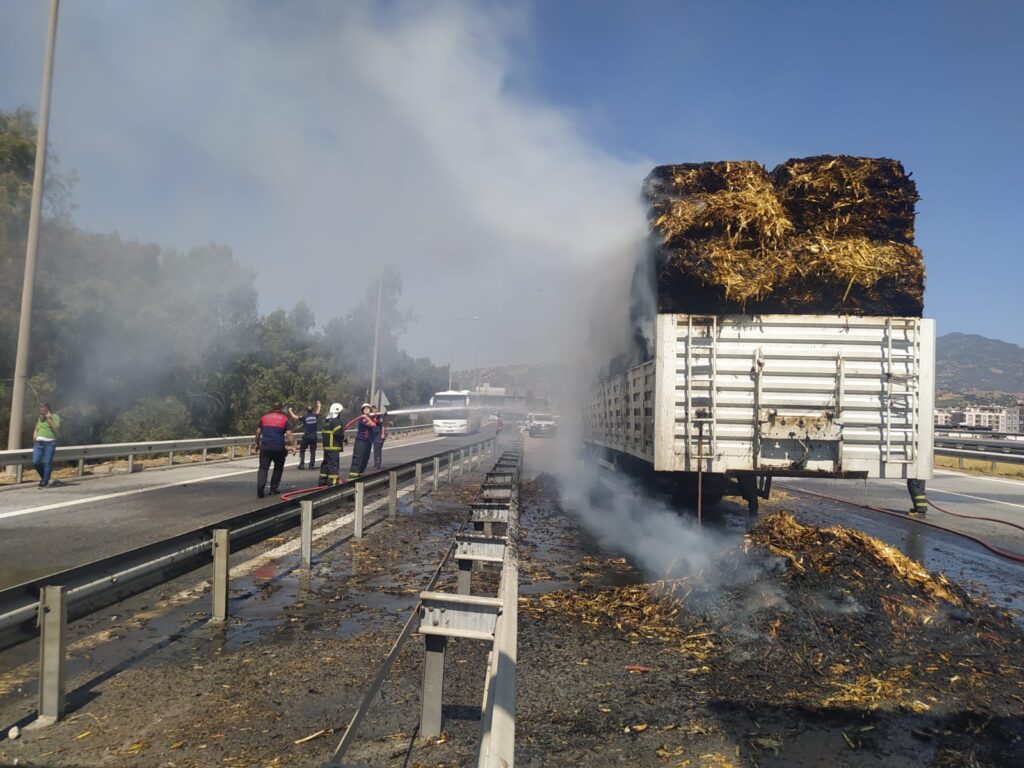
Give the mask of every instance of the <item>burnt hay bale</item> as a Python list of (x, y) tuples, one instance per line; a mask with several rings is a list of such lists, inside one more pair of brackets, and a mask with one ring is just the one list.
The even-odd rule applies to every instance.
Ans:
[(870, 158), (841, 155), (792, 159), (776, 167), (771, 174), (780, 201), (798, 233), (819, 233), (832, 237), (858, 236), (874, 239), (912, 243), (914, 235), (915, 205), (919, 198), (915, 184), (899, 161), (886, 158)]
[(649, 218), (652, 229), (669, 245), (692, 238), (723, 237), (735, 245), (744, 242), (765, 245), (777, 244), (794, 228), (776, 195), (770, 178), (761, 164), (748, 161), (660, 166), (654, 169), (644, 182), (644, 193), (650, 203)]
[(762, 165), (751, 161), (666, 165), (653, 168), (642, 189), (648, 202), (660, 312), (810, 313), (921, 316), (923, 309), (924, 269), (920, 251), (913, 246), (914, 206), (918, 198), (915, 185), (897, 160), (843, 156), (824, 156), (786, 161), (768, 174)]
[(791, 238), (780, 248), (735, 248), (726, 239), (692, 240), (658, 252), (657, 283), (659, 312), (718, 313), (792, 313), (921, 316), (923, 309), (924, 271), (920, 251), (911, 245), (854, 238), (831, 239), (819, 236)]

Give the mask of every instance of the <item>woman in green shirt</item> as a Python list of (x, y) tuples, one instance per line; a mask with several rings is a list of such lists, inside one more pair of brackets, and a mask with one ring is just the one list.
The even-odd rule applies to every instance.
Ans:
[(49, 485), (57, 437), (60, 425), (60, 417), (50, 409), (49, 404), (43, 403), (39, 409), (39, 416), (33, 434), (33, 464), (40, 477), (39, 487), (43, 488)]

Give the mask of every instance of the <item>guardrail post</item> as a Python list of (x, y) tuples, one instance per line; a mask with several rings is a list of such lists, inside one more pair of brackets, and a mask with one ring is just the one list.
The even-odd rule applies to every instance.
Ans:
[(174, 451), (172, 450), (170, 451), (169, 452), (169, 457), (168, 466), (173, 465), (174, 461)]
[(365, 490), (365, 483), (358, 480), (355, 484), (354, 536), (354, 538), (358, 540), (363, 538), (363, 521)]
[(418, 502), (421, 497), (422, 471), (422, 462), (417, 462), (415, 466), (414, 502)]
[(461, 479), (464, 475), (465, 471), (465, 451), (462, 447), (459, 450), (458, 475)]
[(313, 509), (311, 500), (303, 500), (300, 502), (301, 532), (301, 540), (300, 567), (308, 570), (311, 566), (312, 547)]
[(62, 718), (65, 712), (65, 655), (67, 635), (67, 598), (65, 586), (44, 586), (40, 593), (40, 601), (39, 606), (40, 648), (39, 701), (37, 724), (41, 726), (53, 724)]
[(432, 488), (435, 493), (439, 487), (440, 459), (437, 455), (433, 459)]
[(453, 472), (455, 453), (453, 452), (449, 452), (447, 472), (447, 482), (451, 485), (453, 478)]
[(84, 476), (85, 472), (85, 462), (84, 458), (78, 460), (78, 465), (77, 470), (79, 478), (80, 477)]
[(421, 703), (421, 715), (419, 735), (426, 738), (437, 738), (441, 734), (445, 654), (447, 637), (438, 635), (425, 635), (425, 653), (423, 685)]
[(388, 472), (389, 478), (388, 505), (388, 516), (394, 518), (397, 514), (398, 484), (398, 471), (392, 470)]
[(213, 531), (213, 605), (212, 620), (217, 621), (226, 621), (228, 613), (229, 556), (230, 554), (230, 530), (225, 528), (218, 528)]
[(235, 457), (235, 446), (232, 444), (229, 448), (229, 460), (233, 460)]
[(963, 469), (964, 467), (964, 457), (962, 456), (958, 456), (958, 468)]
[(129, 454), (127, 458), (127, 473), (132, 474), (134, 470), (134, 454)]
[(467, 595), (471, 594), (471, 576), (473, 568), (473, 560), (461, 559), (458, 562), (458, 571), (457, 594)]
[(208, 460), (208, 448), (203, 448), (202, 451), (202, 461), (205, 462)]
[(16, 466), (15, 475), (15, 480), (19, 485), (22, 481), (23, 483), (24, 466), (20, 464)]

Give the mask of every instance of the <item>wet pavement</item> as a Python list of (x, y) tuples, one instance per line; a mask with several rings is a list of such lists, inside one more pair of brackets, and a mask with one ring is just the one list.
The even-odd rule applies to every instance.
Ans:
[[(276, 495), (257, 499), (255, 484), (257, 459), (241, 459), (236, 461), (183, 465), (135, 473), (67, 480), (43, 490), (32, 487), (7, 488), (0, 491), (0, 589), (148, 544), (278, 502)], [(488, 436), (494, 428), (486, 425), (477, 435), (438, 437), (428, 433), (386, 440), (384, 451), (385, 463), (394, 466), (464, 446)], [(318, 472), (297, 469), (298, 458), (288, 457), (280, 489), (283, 493), (318, 485)], [(347, 468), (351, 453), (343, 452), (342, 466)]]
[[(468, 512), (468, 503), (483, 477), (479, 469), (414, 505), (407, 490), (394, 520), (385, 519), (386, 508), (378, 501), (363, 541), (351, 540), (350, 505), (343, 505), (337, 518), (320, 518), (330, 530), (314, 542), (314, 562), (309, 574), (299, 569), (295, 535), (281, 535), (260, 548), (232, 556), (231, 616), (223, 627), (208, 622), (209, 584), (192, 575), (72, 625), (68, 660), (68, 719), (45, 730), (25, 731), (16, 740), (2, 738), (12, 724), (27, 725), (36, 701), (34, 642), (0, 656), (0, 764), (39, 765), (306, 765), (323, 760), (333, 747), (334, 731), (346, 723), (434, 568)], [(442, 581), (441, 588), (454, 588), (453, 572)], [(406, 653), (414, 657), (422, 648), (409, 642)], [(395, 704), (385, 691), (385, 706)]]

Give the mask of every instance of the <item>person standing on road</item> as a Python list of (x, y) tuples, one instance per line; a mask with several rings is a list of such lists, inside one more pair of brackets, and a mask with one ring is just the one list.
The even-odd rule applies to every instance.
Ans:
[(375, 407), (371, 407), (371, 415), (377, 423), (373, 431), (373, 443), (374, 465), (376, 470), (382, 469), (382, 458), (383, 444), (386, 438), (386, 412)]
[(345, 443), (344, 431), (345, 427), (341, 415), (344, 409), (340, 403), (333, 403), (330, 407), (322, 430), (323, 440), (323, 458), (318, 482), (322, 486), (333, 486), (339, 482), (340, 466), (340, 455)]
[(346, 424), (346, 429), (357, 423), (357, 432), (353, 447), (352, 461), (349, 476), (350, 480), (361, 476), (365, 471), (368, 464), (372, 447), (376, 422), (371, 414), (372, 406), (368, 403), (363, 403), (361, 407), (361, 414)]
[(908, 513), (913, 516), (921, 516), (926, 515), (928, 505), (926, 493), (926, 481), (919, 479), (907, 479), (907, 485), (908, 491), (912, 499), (912, 507)]
[(264, 498), (268, 471), (273, 462), (273, 471), (270, 478), (270, 493), (276, 496), (282, 478), (286, 454), (290, 451), (294, 453), (295, 445), (288, 416), (283, 410), (283, 404), (279, 402), (274, 404), (273, 409), (262, 416), (254, 438), (259, 452), (259, 467), (257, 479), (257, 495)]
[(305, 456), (307, 447), (310, 453), (309, 470), (315, 469), (316, 448), (318, 437), (319, 415), (321, 411), (321, 402), (317, 400), (315, 406), (308, 406), (305, 416), (301, 420), (303, 432), (299, 450), (300, 462), (298, 469), (305, 469)]
[(54, 413), (48, 403), (40, 404), (38, 419), (33, 434), (33, 465), (40, 477), (39, 488), (45, 488), (50, 484), (50, 480), (55, 449), (60, 426), (60, 418), (58, 414)]

